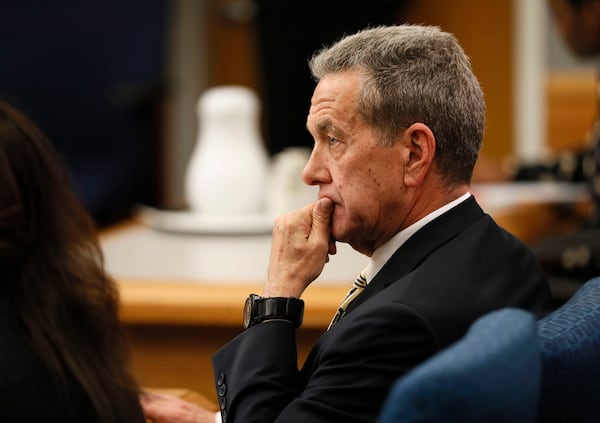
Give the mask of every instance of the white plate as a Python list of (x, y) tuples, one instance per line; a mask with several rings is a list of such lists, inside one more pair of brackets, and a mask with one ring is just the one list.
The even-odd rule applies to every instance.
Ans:
[(155, 229), (172, 232), (192, 234), (229, 234), (234, 235), (245, 234), (270, 234), (273, 228), (274, 220), (273, 216), (265, 214), (233, 215), (204, 215), (189, 211), (167, 211), (141, 205), (135, 218), (142, 223)]
[(589, 191), (585, 184), (581, 183), (573, 183), (549, 182), (523, 182), (501, 183), (473, 184), (471, 188), (471, 192), (477, 199), (484, 209), (493, 208), (513, 207), (523, 204), (571, 204), (585, 201), (590, 198)]

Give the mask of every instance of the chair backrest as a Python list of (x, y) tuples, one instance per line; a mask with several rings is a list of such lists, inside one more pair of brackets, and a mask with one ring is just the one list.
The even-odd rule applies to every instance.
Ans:
[(540, 404), (540, 422), (600, 422), (600, 276), (588, 281), (562, 306), (542, 319), (538, 323), (543, 370)]
[(506, 308), (486, 314), (474, 322), (464, 337), (435, 355), (402, 377), (394, 384), (383, 407), (377, 423), (406, 423), (411, 422), (478, 423), (535, 422), (541, 377), (541, 365), (535, 319), (529, 312), (512, 308)]

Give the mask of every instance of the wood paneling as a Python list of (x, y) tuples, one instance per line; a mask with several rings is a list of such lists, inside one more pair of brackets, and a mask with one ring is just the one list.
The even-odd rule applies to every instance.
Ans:
[(512, 55), (512, 1), (500, 0), (455, 0), (451, 2), (441, 2), (437, 0), (420, 0), (411, 2), (407, 12), (407, 21), (413, 23), (421, 23), (440, 26), (444, 30), (454, 34), (471, 60), (474, 71), (482, 86), (487, 106), (487, 124), (482, 153), (493, 158), (502, 158), (512, 151), (513, 126), (512, 111), (513, 60)]
[(548, 107), (547, 123), (548, 148), (552, 151), (582, 149), (588, 146), (587, 135), (591, 128), (598, 111), (598, 107), (596, 99), (596, 74), (591, 71), (556, 71), (548, 74), (546, 83)]
[(209, 30), (208, 55), (209, 66), (208, 75), (208, 86), (225, 85), (240, 85), (258, 89), (258, 62), (256, 50), (256, 38), (253, 20), (248, 17), (232, 17), (230, 8), (234, 2), (225, 0), (213, 0), (208, 3), (208, 24)]
[[(212, 355), (238, 334), (242, 329), (241, 323), (234, 327), (195, 325), (154, 324), (150, 325), (134, 324), (125, 324), (132, 359), (133, 371), (141, 386), (162, 388), (189, 389), (196, 391), (211, 401), (217, 402), (212, 365)], [(304, 361), (310, 349), (326, 328), (302, 327), (297, 331), (297, 339), (299, 366)]]

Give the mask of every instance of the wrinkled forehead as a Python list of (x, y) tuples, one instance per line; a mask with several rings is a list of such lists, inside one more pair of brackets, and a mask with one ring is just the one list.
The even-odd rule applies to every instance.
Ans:
[[(314, 91), (311, 101), (307, 122), (312, 122), (316, 129), (327, 129), (332, 124), (325, 119), (320, 117), (327, 115), (347, 115), (356, 113), (360, 86), (360, 82), (356, 74), (351, 72), (345, 72), (328, 75), (319, 81)], [(316, 117), (317, 121), (313, 121)]]

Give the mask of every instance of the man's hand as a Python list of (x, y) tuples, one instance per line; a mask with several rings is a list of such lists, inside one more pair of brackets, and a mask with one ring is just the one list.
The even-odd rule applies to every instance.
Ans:
[(140, 401), (145, 416), (153, 422), (158, 423), (215, 423), (215, 412), (207, 410), (195, 404), (188, 402), (173, 395), (158, 393), (144, 393), (140, 395)]
[(270, 297), (300, 297), (306, 287), (319, 276), (328, 260), (328, 254), (336, 254), (335, 242), (331, 239), (330, 230), (330, 222), (333, 209), (333, 202), (327, 198), (322, 199), (301, 209), (282, 216), (276, 220), (273, 235), (268, 276), (268, 280), (264, 287), (263, 296)]

